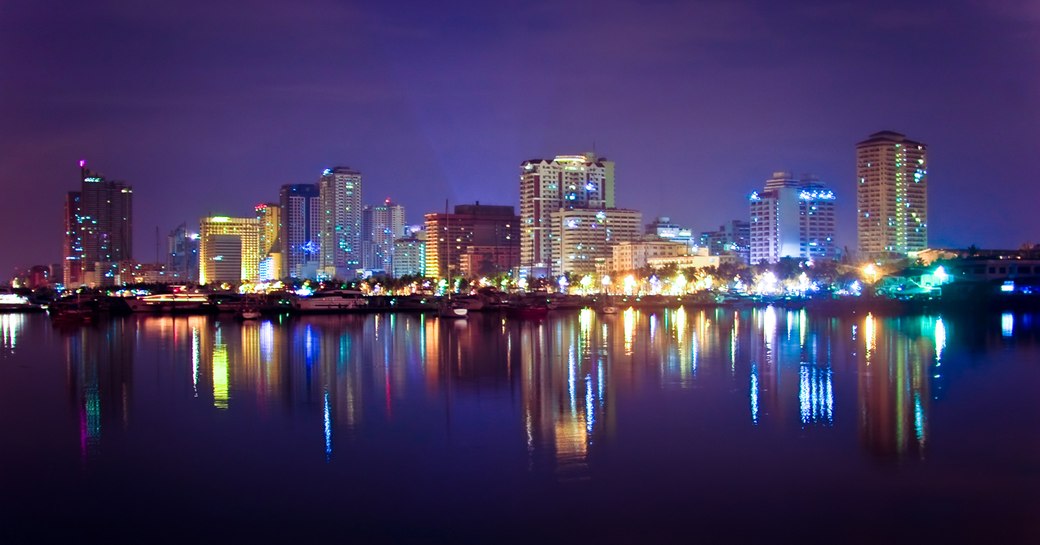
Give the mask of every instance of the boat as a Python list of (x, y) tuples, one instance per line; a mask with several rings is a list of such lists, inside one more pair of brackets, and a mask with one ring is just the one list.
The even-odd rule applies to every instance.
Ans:
[(292, 304), (293, 310), (303, 313), (340, 312), (362, 311), (368, 307), (368, 300), (360, 290), (331, 290), (330, 291), (318, 292), (308, 297), (297, 298)]
[(188, 293), (170, 293), (168, 294), (158, 294), (136, 297), (127, 300), (127, 304), (132, 312), (141, 313), (196, 313), (207, 312), (211, 310), (209, 299), (206, 294)]
[(618, 314), (618, 308), (612, 301), (609, 295), (606, 295), (596, 308), (597, 312), (604, 314)]
[(30, 302), (29, 298), (19, 294), (8, 292), (0, 293), (0, 312), (38, 312), (44, 309), (40, 305)]
[(94, 299), (80, 295), (63, 298), (53, 302), (48, 308), (48, 313), (52, 321), (56, 325), (76, 325), (93, 323), (97, 313), (97, 303)]
[[(453, 319), (464, 319), (468, 318), (469, 307), (459, 301), (452, 298), (451, 249), (447, 241), (448, 237), (445, 235), (445, 253), (446, 257), (445, 261), (448, 284), (446, 287), (446, 296), (442, 298), (438, 306), (437, 315), (442, 318)], [(448, 215), (448, 202), (446, 199), (445, 204), (445, 232), (450, 232), (450, 215)]]
[(238, 317), (243, 320), (255, 320), (261, 318), (261, 313), (259, 309), (253, 308), (245, 308), (240, 310), (237, 314)]
[(548, 303), (544, 301), (519, 301), (509, 305), (506, 309), (507, 316), (520, 319), (537, 319), (546, 317), (550, 309)]

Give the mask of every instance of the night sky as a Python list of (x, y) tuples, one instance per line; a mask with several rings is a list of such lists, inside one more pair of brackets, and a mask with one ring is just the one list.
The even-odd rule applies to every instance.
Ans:
[(620, 1), (564, 2), (60, 2), (17, 0), (0, 4), (0, 173), (4, 190), (0, 229), (0, 278), (9, 276), (14, 267), (58, 262), (61, 250), (63, 194), (78, 187), (78, 160), (112, 179), (128, 180), (135, 188), (135, 258), (155, 260), (155, 228), (162, 234), (209, 213), (251, 214), (254, 203), (275, 200), (283, 183), (314, 183), (325, 166), (346, 165), (363, 171), (366, 204), (390, 197), (406, 206), (409, 222), (418, 223), (425, 212), (443, 210), (444, 200), (518, 205), (518, 165), (526, 159), (592, 150), (617, 162), (617, 206), (642, 210), (645, 220), (664, 214), (699, 231), (748, 215), (746, 197), (777, 169), (817, 174), (839, 197), (839, 244), (855, 248), (854, 144), (880, 129), (894, 130), (929, 144), (930, 243), (934, 246), (1014, 247), (1040, 239), (1040, 3), (1031, 0), (887, 2)]

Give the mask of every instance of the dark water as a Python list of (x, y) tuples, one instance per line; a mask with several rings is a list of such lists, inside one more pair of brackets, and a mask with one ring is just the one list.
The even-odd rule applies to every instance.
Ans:
[(416, 315), (331, 316), (242, 323), (203, 317), (131, 317), (80, 328), (54, 329), (45, 316), (0, 315), (0, 543), (43, 542), (310, 543), (419, 542), (784, 542), (1040, 543), (1040, 364), (1038, 317), (1029, 314), (837, 318), (769, 308), (752, 310), (629, 312), (605, 318), (586, 311), (526, 322), (476, 314), (465, 324)]

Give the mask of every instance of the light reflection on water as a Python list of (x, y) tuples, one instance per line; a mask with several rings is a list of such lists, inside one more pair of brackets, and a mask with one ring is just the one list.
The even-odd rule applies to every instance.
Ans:
[[(750, 467), (769, 467), (776, 458), (818, 455), (849, 472), (862, 462), (909, 467), (930, 464), (961, 440), (949, 413), (975, 415), (965, 403), (975, 392), (965, 373), (996, 371), (1011, 354), (1023, 362), (1036, 352), (1037, 333), (1029, 314), (992, 315), (983, 320), (945, 316), (884, 317), (870, 314), (834, 317), (769, 307), (749, 309), (625, 310), (617, 316), (586, 310), (527, 322), (477, 313), (464, 323), (415, 314), (323, 316), (242, 323), (205, 317), (131, 317), (69, 330), (52, 329), (46, 319), (6, 316), (0, 323), (0, 348), (18, 355), (50, 338), (56, 340), (61, 382), (44, 383), (51, 397), (38, 396), (40, 407), (68, 408), (70, 420), (61, 432), (88, 469), (138, 460), (190, 474), (196, 459), (206, 460), (240, 486), (257, 476), (238, 461), (325, 468), (330, 485), (346, 489), (387, 460), (380, 478), (393, 479), (399, 473), (421, 482), (435, 482), (444, 473), (470, 483), (495, 475), (512, 484), (538, 478), (568, 487), (615, 481), (628, 471), (655, 482), (670, 482), (696, 470), (737, 478)], [(176, 446), (177, 454), (163, 459), (166, 446)], [(54, 362), (32, 362), (45, 370)]]

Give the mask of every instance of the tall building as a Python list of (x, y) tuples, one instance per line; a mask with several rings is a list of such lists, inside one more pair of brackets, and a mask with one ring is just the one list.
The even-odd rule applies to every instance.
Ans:
[(835, 224), (834, 215), (834, 193), (815, 179), (796, 180), (789, 172), (774, 172), (773, 177), (766, 182), (764, 190), (760, 192), (753, 192), (750, 197), (750, 264), (774, 263), (785, 257), (809, 259), (834, 258), (834, 247)]
[(550, 216), (552, 231), (552, 255), (554, 259), (551, 266), (551, 273), (554, 277), (568, 273), (577, 274), (597, 273), (599, 268), (606, 272), (613, 254), (614, 246), (624, 241), (633, 242), (640, 239), (642, 228), (642, 215), (639, 211), (613, 208), (605, 209), (562, 208)]
[(393, 277), (398, 278), (405, 276), (425, 276), (426, 242), (414, 236), (404, 238), (399, 238), (394, 241), (394, 256), (391, 273)]
[(478, 203), (470, 205), (456, 205), (452, 214), (438, 213), (425, 214), (425, 220), (427, 241), (425, 249), (426, 257), (425, 275), (442, 279), (448, 275), (483, 276), (507, 271), (518, 266), (520, 258), (519, 219), (512, 206), (482, 205)]
[(65, 285), (72, 288), (81, 285), (107, 285), (113, 283), (118, 272), (118, 262), (132, 259), (132, 188), (123, 181), (108, 181), (102, 176), (87, 169), (85, 161), (80, 161), (80, 191), (67, 193), (65, 201), (65, 223), (66, 231), (64, 247), (65, 269)]
[(319, 180), (321, 228), (320, 235), (320, 256), (319, 271), (323, 276), (331, 278), (353, 279), (362, 265), (362, 180), (361, 173), (348, 167), (335, 167), (325, 170)]
[(281, 214), (280, 206), (276, 203), (262, 203), (255, 206), (256, 217), (259, 224), (259, 256), (258, 275), (261, 280), (275, 280), (281, 277), (282, 267), (282, 253), (280, 248)]
[(905, 257), (907, 253), (927, 249), (927, 156), (925, 144), (907, 139), (904, 135), (891, 131), (881, 131), (856, 145), (857, 175), (857, 210), (858, 246), (861, 257), (872, 260)]
[(613, 162), (597, 156), (593, 153), (582, 155), (557, 156), (553, 160), (535, 159), (524, 161), (520, 167), (521, 269), (535, 276), (543, 276), (549, 272), (555, 258), (552, 253), (552, 215), (564, 208), (602, 209), (615, 207), (615, 167)]
[(393, 269), (394, 240), (405, 236), (405, 210), (403, 206), (393, 203), (389, 198), (379, 205), (364, 207), (362, 222), (364, 258), (363, 263), (363, 269), (389, 272)]
[(187, 230), (187, 225), (183, 222), (168, 234), (168, 249), (166, 269), (171, 281), (192, 282), (198, 282), (199, 266), (199, 233), (192, 233)]
[(746, 263), (749, 259), (750, 237), (750, 222), (741, 220), (733, 220), (728, 223), (719, 226), (718, 230), (701, 232), (699, 245), (708, 249), (709, 255), (715, 255), (734, 254)]
[(288, 184), (282, 186), (280, 190), (281, 227), (280, 238), (282, 253), (282, 277), (309, 278), (316, 276), (319, 257), (319, 235), (321, 224), (320, 203), (318, 186), (314, 184)]
[(236, 218), (224, 216), (214, 216), (201, 219), (199, 235), (199, 257), (200, 267), (199, 284), (205, 284), (226, 282), (231, 283), (258, 279), (260, 224), (256, 218)]

